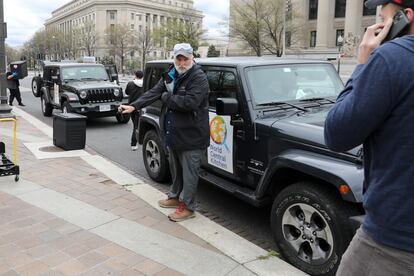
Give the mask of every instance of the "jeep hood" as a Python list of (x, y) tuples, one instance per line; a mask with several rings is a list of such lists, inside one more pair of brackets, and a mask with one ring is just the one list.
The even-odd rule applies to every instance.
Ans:
[[(279, 118), (276, 118), (271, 125), (275, 135), (281, 136), (292, 141), (296, 141), (300, 143), (304, 143), (319, 147), (327, 148), (324, 139), (324, 126), (326, 118), (330, 108), (317, 108), (313, 109), (309, 109), (306, 113), (302, 112), (292, 115)], [(352, 155), (357, 156), (361, 145), (347, 152), (347, 153)], [(268, 122), (269, 118), (265, 120)]]
[(92, 81), (88, 80), (90, 81), (74, 81), (65, 83), (63, 86), (69, 88), (69, 87), (76, 90), (95, 89), (100, 89), (115, 88), (119, 88), (119, 86), (113, 83), (106, 81)]

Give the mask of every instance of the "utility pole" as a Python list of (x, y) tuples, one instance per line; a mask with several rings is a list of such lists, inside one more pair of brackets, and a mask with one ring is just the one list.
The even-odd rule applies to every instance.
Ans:
[(15, 117), (11, 113), (12, 108), (8, 104), (6, 85), (6, 62), (5, 43), (5, 39), (7, 36), (7, 25), (4, 21), (4, 17), (3, 0), (0, 0), (0, 118), (6, 118)]

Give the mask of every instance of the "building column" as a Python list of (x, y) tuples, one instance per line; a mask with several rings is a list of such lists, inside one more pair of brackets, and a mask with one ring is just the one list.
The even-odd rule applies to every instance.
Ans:
[(333, 41), (332, 37), (334, 37), (334, 21), (335, 5), (335, 1), (331, 0), (319, 0), (318, 3), (317, 31), (316, 36), (316, 48), (325, 48), (334, 47), (335, 45), (334, 41)]
[(345, 27), (344, 34), (344, 43), (343, 52), (348, 56), (356, 56), (357, 49), (361, 39), (361, 31), (363, 12), (363, 1), (357, 0), (347, 0), (346, 3)]

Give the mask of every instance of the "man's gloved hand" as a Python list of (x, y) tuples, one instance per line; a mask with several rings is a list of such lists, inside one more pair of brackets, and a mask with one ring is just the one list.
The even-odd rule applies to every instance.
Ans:
[(164, 103), (166, 103), (169, 99), (171, 97), (171, 93), (169, 92), (164, 92), (161, 96), (161, 101)]

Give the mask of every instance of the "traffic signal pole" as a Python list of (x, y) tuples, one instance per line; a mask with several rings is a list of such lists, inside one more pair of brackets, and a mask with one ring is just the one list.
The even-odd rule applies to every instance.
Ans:
[(7, 25), (4, 21), (4, 17), (3, 0), (0, 0), (0, 118), (15, 118), (11, 113), (12, 108), (8, 104), (6, 85), (6, 62), (5, 43), (5, 39), (7, 36)]

